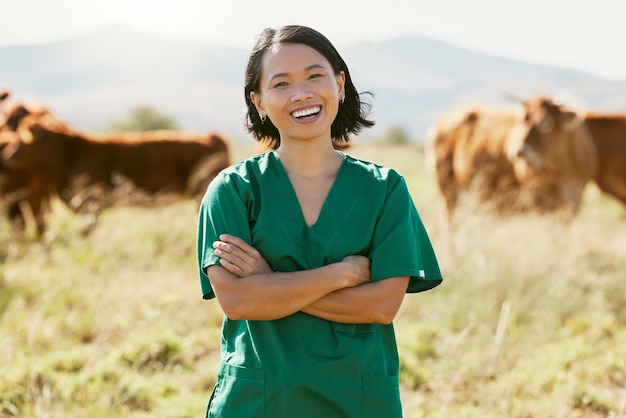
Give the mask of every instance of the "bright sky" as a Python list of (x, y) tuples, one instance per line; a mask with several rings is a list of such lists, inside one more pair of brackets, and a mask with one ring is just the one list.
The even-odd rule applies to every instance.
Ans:
[(173, 38), (249, 48), (256, 35), (265, 27), (276, 27), (288, 24), (304, 24), (321, 31), (338, 47), (361, 41), (377, 41), (405, 35), (422, 35), (445, 41), (470, 49), (537, 63), (581, 69), (608, 78), (626, 80), (626, 0), (318, 0), (312, 1), (274, 0), (0, 0), (0, 45), (48, 42), (99, 29), (115, 23), (125, 23), (136, 29)]

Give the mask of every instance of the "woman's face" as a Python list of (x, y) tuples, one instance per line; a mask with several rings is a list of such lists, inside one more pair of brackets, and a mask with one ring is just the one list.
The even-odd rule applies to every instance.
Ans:
[(331, 126), (338, 112), (339, 100), (343, 98), (345, 76), (343, 72), (335, 75), (331, 64), (324, 56), (311, 47), (301, 44), (283, 44), (267, 51), (263, 58), (263, 68), (259, 85), (259, 92), (251, 92), (251, 98), (260, 114), (265, 114), (277, 128), (283, 141), (292, 139), (303, 140), (322, 137), (330, 138)]

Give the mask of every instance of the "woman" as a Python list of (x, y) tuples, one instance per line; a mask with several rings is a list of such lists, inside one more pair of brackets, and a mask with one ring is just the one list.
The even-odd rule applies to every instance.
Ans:
[(258, 39), (247, 64), (245, 92), (248, 131), (258, 140), (275, 141), (277, 147), (224, 170), (209, 186), (199, 211), (198, 238), (198, 259), (201, 288), (205, 300), (216, 297), (224, 313), (221, 356), (217, 382), (207, 408), (207, 417), (329, 418), (336, 417), (400, 417), (402, 413), (399, 392), (399, 361), (392, 322), (406, 293), (425, 291), (439, 284), (442, 278), (433, 249), (401, 175), (392, 169), (356, 159), (333, 148), (333, 141), (347, 141), (350, 135), (374, 124), (366, 118), (368, 108), (354, 87), (347, 66), (331, 43), (320, 33), (303, 26), (287, 26), (276, 30), (267, 28)]

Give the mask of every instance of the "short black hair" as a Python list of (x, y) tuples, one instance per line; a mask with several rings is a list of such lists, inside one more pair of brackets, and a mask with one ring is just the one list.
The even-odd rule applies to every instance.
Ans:
[(348, 142), (350, 134), (356, 134), (364, 128), (371, 128), (376, 122), (366, 119), (371, 109), (371, 104), (363, 99), (364, 95), (374, 96), (369, 92), (359, 93), (354, 86), (349, 71), (345, 62), (331, 42), (321, 33), (309, 27), (296, 25), (288, 25), (278, 29), (268, 28), (264, 29), (258, 37), (249, 57), (246, 69), (244, 94), (247, 109), (246, 120), (246, 129), (258, 141), (264, 141), (273, 142), (275, 148), (280, 145), (280, 135), (278, 130), (270, 120), (261, 121), (256, 108), (250, 97), (250, 93), (254, 91), (258, 92), (262, 70), (264, 53), (275, 45), (288, 43), (295, 44), (304, 44), (314, 49), (324, 56), (331, 64), (336, 75), (343, 71), (345, 75), (345, 98), (339, 107), (338, 113), (331, 127), (331, 136), (335, 141)]

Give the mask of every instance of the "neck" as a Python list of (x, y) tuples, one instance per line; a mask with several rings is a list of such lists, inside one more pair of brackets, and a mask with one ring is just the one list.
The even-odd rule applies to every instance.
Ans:
[(320, 141), (294, 142), (296, 141), (282, 142), (280, 146), (276, 151), (284, 167), (289, 174), (293, 174), (310, 177), (310, 176), (323, 175), (329, 172), (334, 172), (344, 158), (333, 148), (331, 139)]

